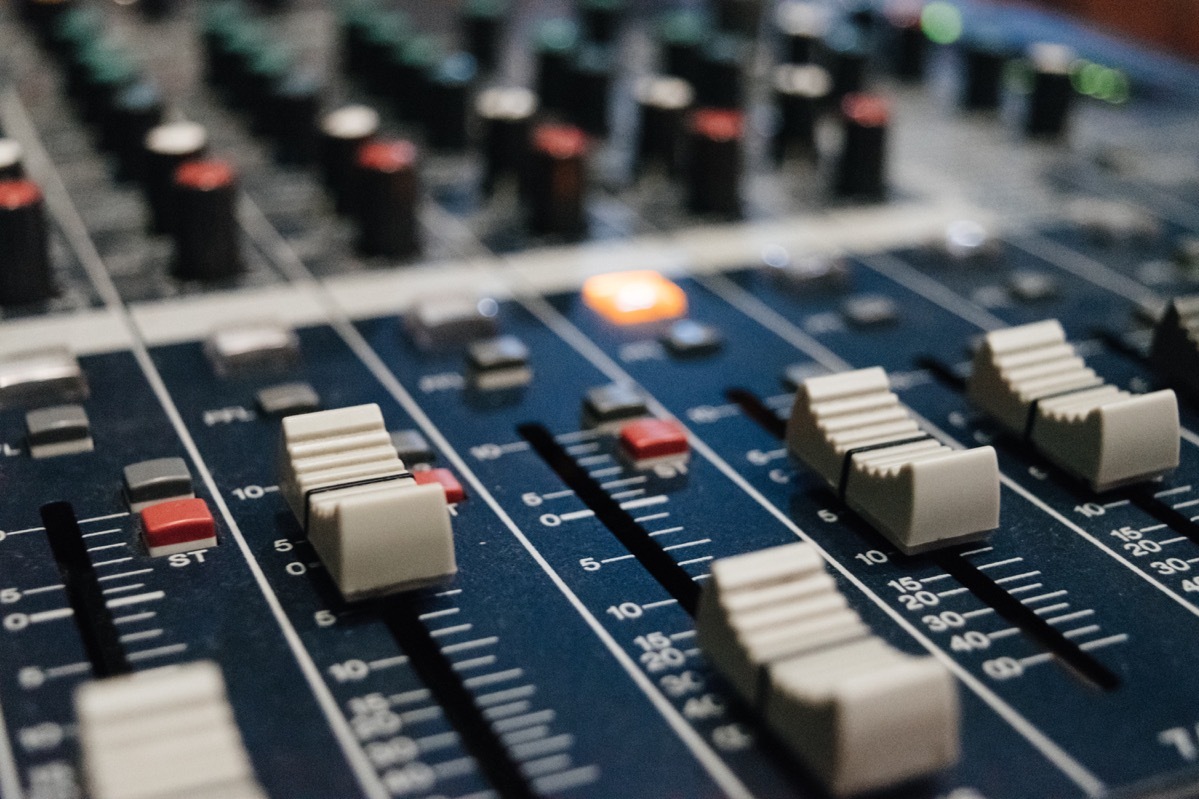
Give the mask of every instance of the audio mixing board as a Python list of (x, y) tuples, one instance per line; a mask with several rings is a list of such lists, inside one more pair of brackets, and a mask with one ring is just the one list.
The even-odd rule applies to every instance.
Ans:
[(14, 0), (0, 8), (0, 789), (2, 799), (668, 797), (1025, 799), (1199, 796), (1199, 69), (1034, 9), (967, 0), (885, 4), (659, 0), (257, 0)]

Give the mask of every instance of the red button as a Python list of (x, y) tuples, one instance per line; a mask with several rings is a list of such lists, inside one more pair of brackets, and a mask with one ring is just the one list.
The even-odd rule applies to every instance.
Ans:
[(214, 519), (205, 501), (198, 498), (190, 498), (159, 503), (141, 510), (142, 529), (146, 543), (152, 555), (156, 549), (215, 539), (216, 534)]
[(447, 502), (451, 504), (459, 503), (465, 500), (467, 496), (459, 481), (449, 469), (440, 468), (412, 472), (413, 479), (420, 485), (440, 484), (445, 492)]
[(652, 418), (645, 418), (628, 423), (621, 428), (620, 441), (622, 449), (635, 461), (686, 455), (689, 451), (689, 445), (684, 429), (675, 421)]

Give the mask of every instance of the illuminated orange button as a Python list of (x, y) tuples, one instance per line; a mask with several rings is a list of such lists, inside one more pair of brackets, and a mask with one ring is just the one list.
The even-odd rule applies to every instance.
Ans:
[(687, 297), (680, 287), (656, 272), (647, 270), (606, 274), (589, 278), (583, 285), (583, 298), (586, 305), (613, 323), (620, 325), (631, 325), (673, 319), (684, 316), (687, 311)]
[(432, 469), (413, 472), (412, 476), (416, 483), (421, 485), (430, 484), (440, 484), (445, 492), (447, 503), (452, 504), (463, 502), (466, 498), (466, 493), (458, 480), (450, 470), (443, 468)]

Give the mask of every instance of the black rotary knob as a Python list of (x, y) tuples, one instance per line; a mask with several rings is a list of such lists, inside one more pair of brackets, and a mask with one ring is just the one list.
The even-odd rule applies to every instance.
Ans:
[(355, 205), (355, 189), (358, 178), (356, 163), (359, 148), (377, 135), (380, 125), (379, 113), (366, 105), (347, 105), (326, 114), (320, 123), (320, 155), (323, 180), (338, 213), (349, 214)]
[(216, 281), (232, 278), (243, 271), (236, 214), (238, 180), (234, 168), (225, 161), (216, 159), (198, 159), (181, 164), (175, 171), (173, 185), (176, 216), (174, 230), (176, 253), (173, 271), (176, 276), (185, 280)]
[(1029, 136), (1050, 139), (1062, 137), (1066, 132), (1074, 92), (1071, 77), (1071, 68), (1077, 56), (1072, 49), (1064, 45), (1045, 43), (1037, 43), (1030, 48), (1029, 57), (1033, 71), (1031, 92), (1028, 99), (1024, 128)]
[(792, 64), (805, 64), (813, 62), (819, 55), (821, 42), (827, 30), (828, 24), (828, 16), (826, 10), (815, 3), (798, 0), (789, 0), (780, 5), (776, 11), (775, 22), (781, 41), (781, 58), (784, 62)]
[(497, 87), (481, 91), (476, 102), (476, 109), (482, 131), (484, 166), (483, 189), (489, 195), (501, 184), (517, 178), (525, 165), (532, 120), (538, 108), (538, 98), (527, 89), (512, 87)]
[(484, 71), (491, 71), (499, 61), (504, 27), (504, 22), (508, 9), (508, 0), (468, 0), (463, 9), (461, 21), (466, 50), (475, 58), (479, 68)]
[(449, 56), (440, 63), (429, 77), (428, 109), (423, 113), (426, 137), (431, 147), (442, 151), (462, 151), (467, 147), (469, 135), (469, 104), (471, 91), (478, 74), (476, 58), (466, 52), (459, 52)]
[(743, 36), (753, 37), (757, 33), (765, 4), (763, 0), (717, 0), (716, 5), (717, 23), (721, 30), (733, 32)]
[(23, 166), (23, 149), (17, 140), (0, 137), (0, 181), (12, 180), (23, 177), (24, 173)]
[(848, 94), (862, 91), (866, 84), (869, 61), (869, 51), (866, 37), (856, 25), (844, 24), (833, 29), (826, 38), (824, 46), (825, 64), (833, 79), (833, 96), (838, 99)]
[(787, 63), (776, 68), (773, 77), (773, 85), (778, 121), (773, 140), (773, 153), (777, 161), (781, 162), (791, 155), (812, 159), (816, 158), (816, 125), (832, 88), (832, 78), (825, 69), (813, 64), (796, 65)]
[(904, 81), (915, 82), (922, 80), (925, 73), (929, 41), (922, 26), (921, 11), (922, 3), (900, 3), (889, 9), (884, 16), (887, 23), (887, 47), (895, 76)]
[(736, 109), (743, 105), (743, 73), (746, 64), (750, 59), (750, 46), (746, 39), (732, 34), (720, 34), (710, 39), (702, 49), (699, 66), (699, 80), (696, 84), (697, 100), (701, 106), (713, 108)]
[(689, 120), (688, 133), (687, 206), (692, 212), (734, 218), (741, 215), (740, 189), (745, 121), (743, 112), (733, 110), (704, 108), (693, 112)]
[(0, 305), (9, 306), (45, 301), (55, 294), (52, 278), (43, 197), (37, 185), (27, 179), (0, 180)]
[(579, 0), (578, 7), (582, 20), (584, 36), (590, 41), (608, 45), (615, 40), (628, 5), (628, 0)]
[(597, 45), (588, 45), (579, 49), (572, 64), (566, 107), (572, 120), (588, 134), (605, 137), (609, 130), (609, 112), (613, 67), (611, 54), (608, 49)]
[(274, 152), (277, 162), (288, 164), (299, 164), (311, 162), (317, 153), (317, 124), (323, 88), (319, 78), (312, 73), (293, 71), (272, 89), (268, 105), (271, 110), (269, 128), (274, 140)]
[(579, 49), (579, 34), (577, 26), (571, 20), (551, 19), (542, 23), (536, 31), (534, 45), (536, 69), (536, 84), (539, 101), (546, 110), (563, 111), (567, 109), (571, 91), (572, 65)]
[(117, 155), (117, 177), (125, 181), (141, 176), (143, 168), (143, 147), (148, 133), (162, 122), (164, 111), (163, 99), (156, 85), (148, 81), (138, 81), (125, 89), (117, 96), (105, 121), (104, 136), (108, 146)]
[(172, 199), (175, 170), (183, 163), (199, 158), (206, 151), (208, 144), (208, 135), (205, 127), (195, 122), (177, 121), (157, 126), (151, 129), (144, 138), (142, 183), (149, 213), (149, 227), (153, 233), (171, 233), (175, 215), (175, 204)]
[(885, 194), (886, 139), (890, 116), (889, 103), (879, 96), (861, 93), (845, 95), (841, 103), (843, 134), (843, 145), (836, 169), (834, 191), (839, 196), (872, 200), (881, 199)]
[(1008, 48), (996, 37), (978, 36), (962, 44), (962, 77), (961, 104), (967, 111), (986, 111), (998, 109), (1001, 101), (1004, 75), (1009, 56)]
[(528, 186), (523, 193), (528, 205), (530, 227), (535, 233), (577, 238), (586, 231), (585, 202), (587, 184), (587, 155), (589, 147), (587, 136), (583, 130), (575, 126), (556, 124), (541, 124), (534, 130), (531, 143), (531, 157), (526, 178)]
[(700, 77), (701, 50), (711, 33), (705, 17), (695, 11), (679, 11), (665, 15), (658, 24), (657, 38), (661, 53), (661, 69), (665, 74), (682, 78), (694, 84)]
[(694, 91), (688, 82), (678, 77), (653, 76), (640, 79), (635, 88), (641, 119), (638, 143), (637, 171), (640, 176), (647, 169), (659, 169), (673, 174), (680, 165), (686, 118), (694, 101)]
[(364, 255), (404, 259), (415, 255), (420, 251), (417, 211), (419, 197), (418, 150), (410, 141), (393, 139), (368, 142), (359, 149), (356, 164), (359, 172), (361, 197), (356, 209), (359, 225), (359, 249)]

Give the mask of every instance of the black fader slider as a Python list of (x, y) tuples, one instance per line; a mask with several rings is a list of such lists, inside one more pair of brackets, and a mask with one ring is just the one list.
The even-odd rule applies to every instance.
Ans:
[(531, 229), (537, 233), (573, 238), (582, 235), (586, 228), (585, 207), (587, 188), (587, 157), (589, 146), (586, 134), (575, 126), (546, 123), (539, 126), (533, 132), (531, 147), (531, 158), (526, 177), (527, 187), (524, 193), (529, 207), (529, 222)]
[(231, 165), (219, 159), (202, 159), (184, 163), (177, 168), (174, 178), (174, 194), (177, 217), (175, 223), (176, 256), (173, 271), (176, 276), (185, 280), (217, 281), (234, 277), (243, 271), (236, 214), (238, 186), (237, 174)]
[(143, 144), (149, 132), (162, 122), (164, 112), (163, 99), (156, 85), (147, 81), (139, 81), (123, 89), (117, 96), (106, 117), (105, 134), (117, 157), (118, 168), (117, 177), (124, 180), (140, 178), (144, 170)]
[(693, 112), (688, 123), (687, 206), (693, 213), (714, 214), (729, 218), (736, 218), (741, 214), (740, 186), (742, 166), (742, 145), (745, 124), (744, 115), (739, 111), (704, 108)]
[(360, 196), (356, 211), (359, 224), (358, 247), (365, 255), (404, 258), (416, 255), (420, 249), (417, 212), (420, 190), (417, 147), (409, 141), (390, 139), (368, 142), (360, 148), (357, 157)]
[(854, 93), (845, 96), (840, 103), (844, 137), (842, 149), (836, 168), (834, 191), (839, 197), (852, 197), (875, 200), (882, 199), (886, 191), (885, 175), (887, 130), (890, 117), (890, 108), (886, 100), (876, 95)]
[(509, 0), (467, 0), (462, 9), (461, 24), (466, 49), (475, 59), (480, 69), (486, 71), (493, 69), (498, 62), (501, 49), (504, 21), (509, 9)]
[(1025, 129), (1028, 136), (1049, 139), (1060, 138), (1065, 134), (1070, 112), (1074, 90), (1071, 78), (1071, 68), (1077, 57), (1071, 48), (1060, 44), (1038, 43), (1030, 46), (1029, 59), (1032, 69), (1032, 86), (1025, 117)]
[(50, 262), (47, 224), (42, 193), (36, 184), (26, 179), (0, 180), (0, 305), (6, 306), (19, 305), (44, 301), (55, 295)]
[(156, 126), (146, 133), (144, 140), (142, 181), (149, 212), (149, 226), (153, 233), (168, 233), (172, 231), (175, 217), (175, 204), (173, 200), (173, 182), (176, 169), (183, 163), (200, 157), (207, 151), (208, 135), (205, 127), (195, 122), (177, 121)]

